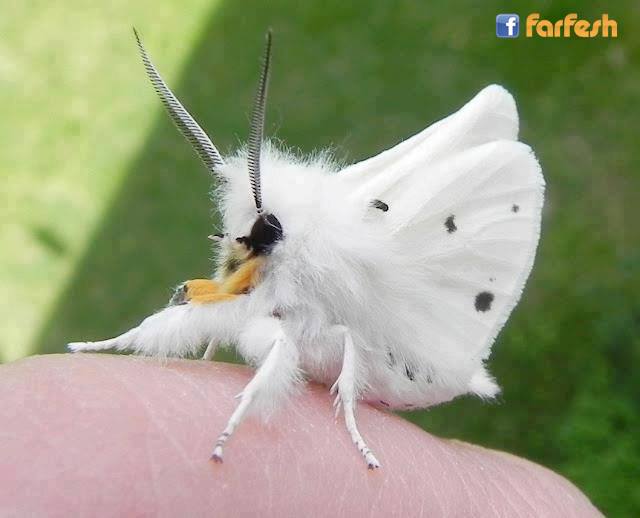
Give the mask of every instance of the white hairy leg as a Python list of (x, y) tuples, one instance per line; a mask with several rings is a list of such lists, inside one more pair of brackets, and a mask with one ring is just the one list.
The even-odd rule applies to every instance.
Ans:
[(347, 430), (350, 434), (352, 440), (366, 461), (369, 469), (375, 469), (380, 467), (380, 463), (364, 441), (357, 427), (355, 416), (356, 404), (356, 396), (357, 392), (355, 380), (356, 358), (356, 350), (349, 329), (343, 326), (338, 326), (337, 330), (343, 334), (344, 340), (343, 363), (341, 372), (338, 378), (330, 390), (330, 394), (337, 393), (334, 405), (336, 408), (336, 418), (342, 405)]
[(212, 360), (215, 353), (216, 352), (218, 343), (217, 340), (211, 339), (213, 340), (210, 340), (208, 345), (203, 355), (202, 359), (208, 361)]
[[(268, 342), (272, 345), (265, 358), (252, 379), (239, 395), (240, 401), (230, 418), (225, 428), (216, 441), (211, 459), (217, 462), (223, 462), (223, 447), (246, 415), (249, 410), (263, 410), (267, 407), (274, 406), (274, 402), (287, 394), (295, 382), (299, 379), (298, 362), (298, 352), (294, 345), (288, 340), (277, 319), (265, 319), (257, 324), (265, 331), (271, 330), (272, 334), (263, 337), (262, 342)], [(251, 346), (263, 346), (256, 343), (244, 343), (244, 347)]]
[(72, 352), (87, 352), (104, 350), (114, 348), (114, 349), (123, 350), (125, 349), (134, 342), (139, 328), (136, 327), (114, 338), (100, 341), (90, 342), (72, 342), (67, 345), (68, 350)]
[(97, 351), (112, 348), (119, 350), (130, 350), (136, 353), (153, 356), (184, 356), (196, 353), (205, 344), (209, 344), (208, 354), (213, 354), (216, 344), (233, 341), (238, 334), (235, 330), (240, 322), (246, 321), (242, 308), (232, 301), (213, 304), (185, 304), (169, 306), (145, 319), (140, 325), (113, 339), (96, 342), (77, 342), (67, 345), (72, 352), (87, 351)]

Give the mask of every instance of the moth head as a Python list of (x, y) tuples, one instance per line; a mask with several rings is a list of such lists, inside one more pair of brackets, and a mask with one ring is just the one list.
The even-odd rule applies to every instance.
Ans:
[[(258, 86), (252, 110), (247, 159), (249, 178), (256, 214), (256, 218), (248, 234), (235, 238), (236, 246), (243, 245), (251, 255), (269, 254), (273, 247), (283, 236), (282, 225), (276, 216), (264, 210), (262, 198), (260, 161), (263, 136), (268, 83), (271, 58), (272, 31), (268, 29), (266, 36), (266, 40)], [(153, 86), (173, 121), (180, 131), (191, 144), (209, 171), (223, 184), (227, 181), (223, 173), (227, 166), (217, 149), (204, 131), (183, 106), (166, 84), (154, 66), (145, 49), (137, 32), (134, 27), (134, 33), (146, 72)]]
[(253, 255), (264, 255), (270, 253), (273, 247), (278, 241), (282, 239), (283, 235), (282, 227), (280, 221), (272, 214), (258, 216), (251, 229), (249, 235), (236, 238), (236, 242), (244, 244)]

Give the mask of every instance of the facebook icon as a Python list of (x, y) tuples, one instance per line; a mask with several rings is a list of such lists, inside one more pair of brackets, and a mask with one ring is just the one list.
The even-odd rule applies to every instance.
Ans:
[(501, 38), (514, 38), (518, 37), (519, 33), (519, 16), (516, 14), (498, 14), (496, 17), (496, 35)]

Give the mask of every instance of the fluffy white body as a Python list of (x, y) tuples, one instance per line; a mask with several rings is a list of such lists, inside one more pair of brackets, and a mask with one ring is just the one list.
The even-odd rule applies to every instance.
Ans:
[[(216, 304), (185, 304), (168, 307), (144, 320), (139, 326), (112, 340), (69, 344), (74, 352), (112, 348), (159, 356), (195, 354), (207, 344), (206, 359), (220, 344), (234, 344), (241, 355), (258, 369), (215, 448), (214, 457), (222, 459), (222, 446), (249, 409), (268, 413), (304, 378), (324, 383), (338, 393), (337, 406), (342, 405), (350, 434), (371, 468), (380, 465), (359, 434), (354, 417), (357, 399), (393, 409), (425, 408), (467, 393), (490, 399), (500, 390), (484, 366), (493, 342), (517, 302), (532, 266), (539, 237), (544, 181), (537, 161), (529, 147), (517, 141), (518, 118), (513, 98), (502, 86), (489, 86), (457, 112), (389, 150), (340, 171), (326, 155), (302, 160), (266, 144), (261, 153), (263, 208), (281, 221), (284, 235), (264, 261), (259, 284), (248, 294)], [(256, 217), (247, 171), (247, 155), (243, 150), (218, 170), (225, 179), (217, 193), (228, 238), (220, 242), (222, 259), (234, 237), (247, 235)]]

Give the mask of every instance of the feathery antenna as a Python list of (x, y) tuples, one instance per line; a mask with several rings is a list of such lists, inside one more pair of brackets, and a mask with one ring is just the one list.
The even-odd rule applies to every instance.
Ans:
[(255, 98), (251, 118), (251, 122), (248, 146), (249, 150), (248, 155), (248, 166), (251, 185), (258, 214), (262, 214), (262, 203), (260, 169), (260, 162), (261, 146), (264, 132), (265, 112), (271, 55), (272, 32), (270, 28), (266, 35), (266, 41), (258, 87)]
[(224, 165), (224, 161), (218, 151), (204, 131), (183, 106), (166, 84), (153, 64), (144, 47), (134, 26), (133, 30), (146, 72), (154, 88), (174, 123), (182, 134), (188, 140), (210, 172), (215, 173), (215, 170)]

